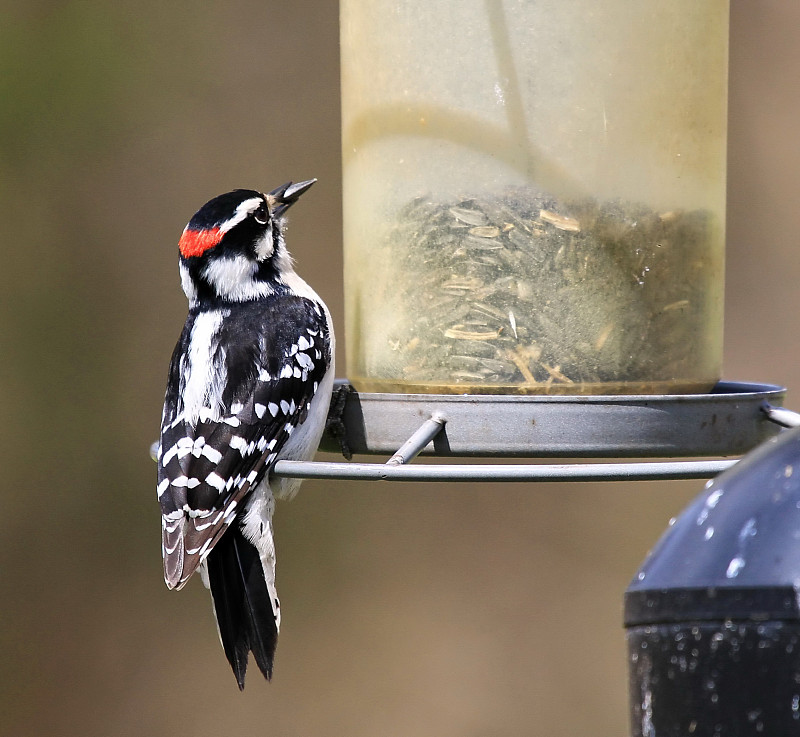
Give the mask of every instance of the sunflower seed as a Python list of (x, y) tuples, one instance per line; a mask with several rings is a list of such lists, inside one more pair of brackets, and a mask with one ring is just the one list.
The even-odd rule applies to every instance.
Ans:
[(458, 207), (451, 207), (449, 210), (453, 217), (468, 225), (475, 226), (479, 226), (484, 225), (487, 221), (487, 216), (482, 212), (475, 210)]

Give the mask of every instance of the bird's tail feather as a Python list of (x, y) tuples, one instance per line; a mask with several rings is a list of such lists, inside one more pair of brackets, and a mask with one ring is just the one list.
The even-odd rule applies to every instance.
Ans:
[(257, 550), (246, 538), (235, 523), (219, 540), (207, 558), (209, 586), (211, 590), (220, 636), (224, 650), (241, 691), (244, 687), (249, 650), (253, 653), (257, 665), (267, 680), (271, 679), (278, 634), (278, 627), (270, 593), (265, 578), (262, 563)]

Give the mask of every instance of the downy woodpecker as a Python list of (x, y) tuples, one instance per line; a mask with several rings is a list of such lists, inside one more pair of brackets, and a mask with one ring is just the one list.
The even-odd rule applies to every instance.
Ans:
[(266, 679), (271, 678), (281, 614), (275, 587), (275, 553), (272, 518), (276, 498), (292, 497), (300, 481), (271, 477), (270, 470), (279, 459), (310, 459), (316, 451), (326, 420), (334, 374), (334, 334), (330, 313), (321, 299), (295, 272), (284, 240), (285, 212), (316, 180), (282, 185), (268, 194), (242, 188), (211, 199), (191, 218), (179, 240), (181, 282), (189, 303), (189, 314), (171, 360), (158, 449), (157, 491), (162, 515), (162, 546), (165, 580), (169, 588), (180, 589), (197, 569), (211, 591), (221, 641), (239, 686), (243, 690), (249, 651)]

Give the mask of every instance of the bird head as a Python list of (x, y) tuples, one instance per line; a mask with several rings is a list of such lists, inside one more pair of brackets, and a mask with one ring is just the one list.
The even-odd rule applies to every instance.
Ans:
[(196, 212), (185, 228), (179, 241), (181, 279), (184, 291), (192, 306), (201, 302), (230, 301), (239, 302), (259, 298), (272, 293), (283, 283), (286, 275), (293, 273), (292, 263), (284, 242), (285, 212), (317, 181), (312, 179), (295, 184), (290, 182), (266, 194), (254, 190), (238, 189), (212, 198)]

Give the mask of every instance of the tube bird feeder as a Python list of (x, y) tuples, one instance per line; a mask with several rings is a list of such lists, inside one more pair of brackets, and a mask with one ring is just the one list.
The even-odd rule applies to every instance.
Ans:
[(726, 157), (728, 0), (637, 0), (509, 1), (493, 0), (341, 0), (345, 282), (348, 378), (359, 392), (462, 394), (680, 394), (707, 392), (721, 376)]

